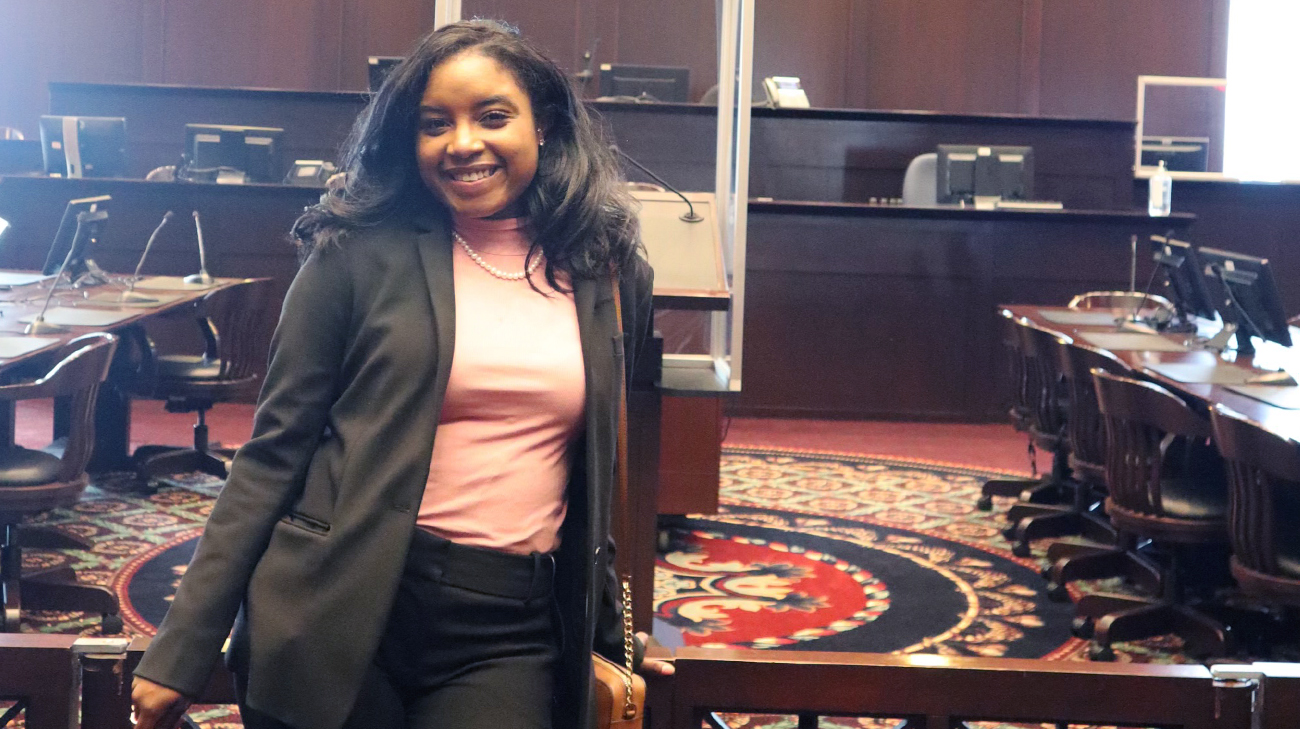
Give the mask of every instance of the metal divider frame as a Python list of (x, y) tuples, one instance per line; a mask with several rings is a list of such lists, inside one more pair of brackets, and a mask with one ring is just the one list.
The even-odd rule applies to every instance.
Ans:
[[(1141, 165), (1142, 143), (1145, 132), (1145, 109), (1146, 91), (1148, 86), (1203, 87), (1226, 87), (1229, 81), (1225, 78), (1160, 76), (1152, 75), (1139, 75), (1137, 79), (1136, 120), (1133, 172), (1136, 179), (1147, 179), (1153, 175), (1157, 168)], [(1219, 180), (1238, 181), (1237, 178), (1230, 177), (1220, 172), (1169, 171), (1170, 178), (1176, 180)]]

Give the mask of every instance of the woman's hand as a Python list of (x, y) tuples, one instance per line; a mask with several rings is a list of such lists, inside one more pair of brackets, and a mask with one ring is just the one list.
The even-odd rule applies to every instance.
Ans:
[(179, 725), (192, 701), (175, 690), (138, 676), (133, 679), (132, 702), (133, 710), (132, 715), (135, 729), (174, 729)]
[[(647, 656), (643, 659), (638, 672), (647, 675), (669, 676), (674, 674), (675, 668), (671, 662), (662, 659), (652, 658)], [(636, 636), (646, 647), (660, 645), (653, 637), (644, 632), (637, 632)]]

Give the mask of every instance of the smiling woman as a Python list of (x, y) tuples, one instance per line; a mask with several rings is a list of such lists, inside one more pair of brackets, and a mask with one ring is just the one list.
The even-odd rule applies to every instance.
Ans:
[(535, 120), (531, 102), (512, 74), (496, 60), (467, 50), (434, 68), (421, 101), (416, 150), (421, 177), (430, 190), (455, 214), (473, 218), (514, 218), (523, 214), (523, 194), (536, 175), (539, 148), (545, 139)]
[[(244, 725), (250, 729), (408, 728), (586, 729), (592, 717), (592, 650), (619, 661), (624, 648), (610, 528), (619, 387), (629, 380), (651, 324), (651, 271), (641, 255), (636, 220), (610, 151), (558, 67), (512, 30), (490, 20), (450, 24), (426, 36), (389, 75), (357, 122), (344, 161), (344, 178), (294, 224), (305, 262), (287, 293), (250, 439), (238, 453), (174, 601), (136, 672), (133, 700), (141, 729), (172, 729), (201, 688), (226, 635)], [(648, 659), (643, 669), (668, 673), (669, 665)]]

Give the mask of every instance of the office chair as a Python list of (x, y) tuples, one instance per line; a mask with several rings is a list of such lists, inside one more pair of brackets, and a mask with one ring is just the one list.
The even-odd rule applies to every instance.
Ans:
[(165, 475), (198, 471), (220, 478), (227, 476), (228, 459), (210, 450), (205, 413), (216, 403), (236, 400), (253, 394), (256, 383), (255, 363), (265, 360), (267, 353), (254, 346), (256, 331), (269, 294), (269, 280), (249, 280), (211, 292), (196, 304), (192, 314), (205, 344), (202, 354), (159, 354), (153, 342), (138, 329), (131, 336), (141, 358), (130, 388), (134, 396), (165, 400), (167, 412), (196, 412), (197, 416), (192, 449), (153, 445), (140, 446), (133, 455), (138, 474), (147, 480)]
[(151, 169), (145, 176), (145, 181), (168, 182), (174, 182), (176, 177), (176, 165), (166, 165)]
[(1008, 508), (1006, 517), (1010, 525), (1003, 532), (1004, 538), (1014, 543), (1011, 551), (1018, 556), (1027, 557), (1031, 554), (1030, 541), (1039, 537), (1058, 536), (1063, 533), (1049, 526), (1064, 507), (1056, 504), (1075, 502), (1076, 483), (1072, 480), (1069, 466), (1070, 442), (1067, 436), (1067, 426), (1070, 415), (1068, 396), (1057, 350), (1062, 343), (1071, 343), (1068, 338), (1040, 327), (1027, 320), (1022, 320), (1017, 330), (1028, 383), (1027, 393), (1030, 403), (1028, 430), (1033, 445), (1052, 454), (1052, 470), (1033, 488), (1021, 492), (1020, 500)]
[(937, 204), (937, 153), (932, 152), (919, 155), (910, 162), (904, 176), (902, 195), (903, 204), (920, 206)]
[(1132, 291), (1091, 291), (1074, 296), (1068, 304), (1068, 308), (1079, 310), (1106, 309), (1116, 309), (1127, 312), (1145, 311), (1169, 319), (1176, 313), (1174, 305), (1166, 298), (1157, 294), (1144, 293)]
[[(1160, 386), (1095, 369), (1091, 370), (1106, 433), (1106, 479), (1110, 491), (1105, 509), (1120, 535), (1120, 546), (1135, 560), (1147, 560), (1160, 575), (1158, 594), (1139, 596), (1098, 593), (1086, 595), (1075, 604), (1086, 634), (1086, 621), (1091, 621), (1093, 642), (1090, 655), (1095, 660), (1114, 660), (1111, 642), (1138, 639), (1169, 632), (1182, 636), (1192, 655), (1225, 655), (1232, 647), (1228, 628), (1200, 609), (1211, 591), (1226, 581), (1228, 488), (1223, 460), (1210, 442), (1211, 422), (1191, 409), (1183, 400)], [(1140, 555), (1136, 549), (1141, 540), (1151, 540), (1151, 551)]]
[(1228, 466), (1229, 506), (1227, 525), (1232, 551), (1230, 570), (1242, 596), (1270, 608), (1279, 607), (1294, 614), (1300, 606), (1300, 530), (1295, 529), (1300, 520), (1300, 444), (1272, 433), (1259, 424), (1222, 405), (1215, 405), (1211, 411), (1211, 423), (1215, 441)]
[[(999, 329), (1004, 347), (1009, 355), (1010, 375), (1013, 386), (1013, 402), (1008, 414), (1014, 430), (1027, 433), (1027, 448), (1031, 469), (1036, 470), (1036, 453), (1039, 446), (1044, 445), (1055, 454), (1058, 441), (1049, 434), (1051, 426), (1045, 421), (1058, 419), (1058, 414), (1054, 408), (1044, 409), (1045, 405), (1054, 401), (1045, 401), (1043, 393), (1043, 372), (1036, 354), (1024, 331), (1031, 324), (1025, 319), (1015, 317), (1009, 310), (1003, 309), (999, 311)], [(1012, 509), (1024, 504), (1055, 503), (1060, 499), (1060, 482), (1065, 464), (1061, 458), (1054, 457), (1052, 472), (1042, 478), (992, 479), (982, 484), (981, 495), (976, 504), (978, 509), (988, 511), (993, 509), (993, 496), (1016, 497), (1020, 501)], [(1004, 535), (1013, 540), (1016, 522), (1028, 514), (1013, 516), (1009, 510), (1008, 517), (1013, 524)]]
[(3, 584), (5, 606), (1, 628), (6, 632), (17, 632), (22, 610), (75, 610), (101, 613), (103, 633), (119, 633), (122, 625), (116, 593), (105, 587), (79, 583), (71, 567), (59, 567), (22, 573), (22, 548), (90, 549), (92, 542), (54, 530), (22, 525), (24, 517), (76, 504), (88, 482), (85, 470), (94, 447), (94, 405), (100, 384), (105, 380), (118, 338), (104, 332), (75, 338), (55, 353), (55, 366), (33, 381), (0, 386), (0, 400), (11, 402), (32, 399), (57, 398), (69, 400), (69, 433), (67, 440), (38, 451), (11, 444), (0, 449), (0, 580)]
[[(1105, 438), (1090, 369), (1097, 368), (1110, 372), (1128, 373), (1130, 369), (1112, 355), (1088, 348), (1062, 337), (1052, 337), (1044, 330), (1034, 330), (1039, 350), (1051, 350), (1057, 360), (1057, 370), (1068, 399), (1067, 416), (1064, 420), (1066, 444), (1060, 450), (1066, 454), (1068, 470), (1062, 472), (1063, 490), (1067, 497), (1064, 504), (1036, 504), (1018, 509), (1024, 514), (1015, 523), (1013, 535), (1018, 554), (1028, 555), (1029, 542), (1044, 538), (1082, 535), (1088, 543), (1056, 542), (1047, 550), (1050, 564), (1078, 551), (1088, 551), (1094, 544), (1099, 548), (1115, 544), (1116, 534), (1100, 505), (1107, 492), (1104, 469), (1105, 455)], [(1067, 594), (1063, 588), (1049, 591), (1049, 596), (1063, 600)], [(1044, 574), (1051, 580), (1050, 568)]]

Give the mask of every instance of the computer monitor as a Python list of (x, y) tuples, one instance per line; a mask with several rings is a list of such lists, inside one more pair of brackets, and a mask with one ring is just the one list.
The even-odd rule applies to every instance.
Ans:
[(93, 177), (123, 177), (126, 173), (126, 122), (124, 117), (47, 116), (40, 118), (41, 149), (45, 172), (52, 176), (65, 176), (70, 178)]
[(1191, 325), (1194, 332), (1194, 316), (1213, 320), (1217, 311), (1205, 282), (1203, 268), (1195, 249), (1190, 243), (1163, 236), (1151, 235), (1150, 242), (1154, 260), (1159, 271), (1164, 273), (1167, 296), (1174, 305), (1179, 318), (1184, 326)]
[(1209, 137), (1164, 137), (1144, 136), (1141, 145), (1141, 166), (1146, 167), (1157, 167), (1160, 161), (1164, 161), (1167, 170), (1175, 171), (1207, 172), (1209, 161), (1208, 149), (1210, 142)]
[(404, 60), (404, 57), (384, 56), (368, 56), (368, 87), (370, 92), (377, 92), (392, 69)]
[[(88, 272), (98, 272), (98, 268), (89, 257), (90, 246), (101, 237), (106, 221), (107, 209), (112, 197), (106, 195), (94, 197), (70, 200), (67, 204), (42, 270), (43, 274), (49, 276), (57, 274), (65, 259), (69, 260), (67, 271), (74, 282)], [(77, 217), (85, 212), (89, 219), (79, 226)]]
[(1030, 200), (1034, 199), (1033, 182), (1033, 149), (1027, 146), (943, 145), (937, 147), (936, 174), (936, 202), (943, 203), (971, 202), (977, 197), (988, 197), (1006, 200)]
[(41, 141), (36, 139), (0, 139), (0, 175), (38, 175), (44, 172), (44, 164)]
[(284, 175), (280, 157), (280, 141), (284, 130), (280, 128), (207, 124), (186, 124), (187, 162), (185, 176), (192, 180), (238, 183), (243, 182), (279, 183)]
[(687, 103), (689, 90), (689, 69), (684, 67), (669, 67), (634, 65), (600, 64), (599, 92), (601, 97), (626, 97), (650, 101)]
[(1255, 351), (1249, 337), (1255, 336), (1289, 347), (1292, 343), (1287, 320), (1269, 261), (1262, 258), (1210, 248), (1200, 248), (1199, 253), (1211, 290), (1220, 293), (1218, 309), (1226, 324), (1236, 325), (1237, 354), (1251, 355)]

